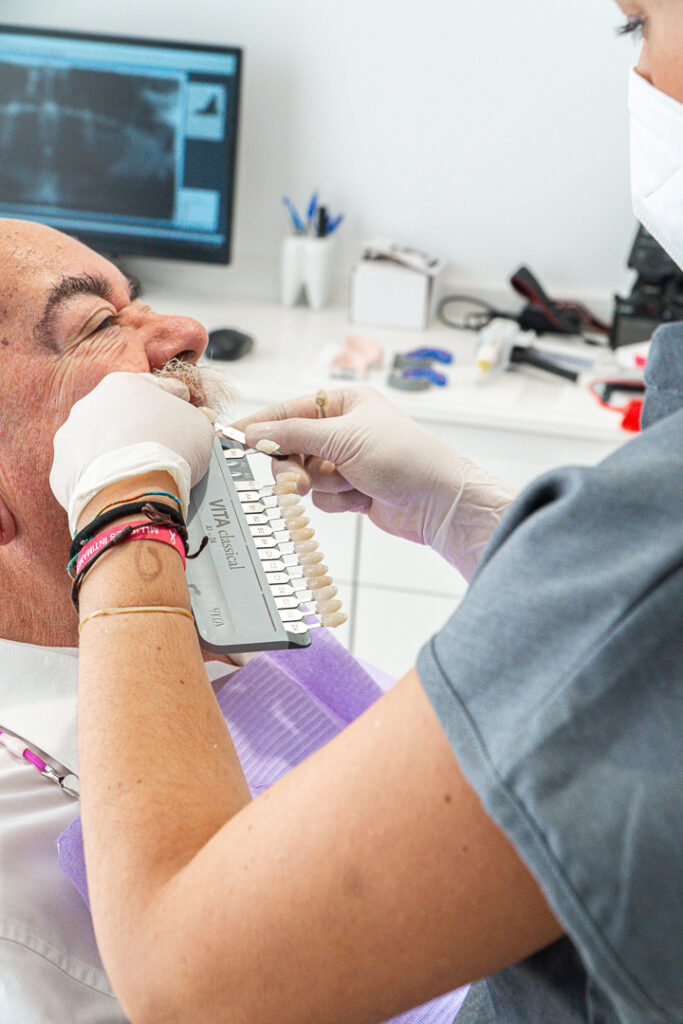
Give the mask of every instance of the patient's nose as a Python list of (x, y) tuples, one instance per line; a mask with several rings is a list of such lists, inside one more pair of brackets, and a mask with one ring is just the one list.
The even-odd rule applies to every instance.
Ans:
[(206, 348), (208, 338), (206, 329), (197, 321), (189, 317), (156, 315), (152, 314), (146, 326), (148, 333), (145, 343), (146, 354), (151, 370), (159, 369), (175, 357), (195, 363)]

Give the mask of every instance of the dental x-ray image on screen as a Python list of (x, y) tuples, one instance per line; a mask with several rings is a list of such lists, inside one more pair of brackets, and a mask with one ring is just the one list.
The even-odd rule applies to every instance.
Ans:
[(178, 80), (77, 69), (44, 68), (1, 63), (0, 68), (0, 149), (12, 158), (0, 163), (0, 194), (9, 202), (21, 203), (31, 201), (55, 208), (90, 210), (98, 213), (172, 219), (174, 210), (176, 153), (180, 93)]
[(230, 251), (241, 53), (240, 49), (0, 26), (0, 216), (36, 219), (68, 232), (109, 255), (147, 254), (227, 263)]

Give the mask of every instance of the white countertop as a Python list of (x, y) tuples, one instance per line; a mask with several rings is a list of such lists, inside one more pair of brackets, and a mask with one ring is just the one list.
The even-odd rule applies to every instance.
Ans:
[[(455, 364), (443, 368), (450, 381), (447, 386), (414, 393), (395, 390), (386, 385), (387, 369), (373, 372), (364, 382), (376, 387), (412, 416), (424, 423), (456, 424), (618, 444), (629, 436), (620, 427), (621, 415), (601, 407), (583, 383), (573, 384), (537, 371), (518, 370), (499, 375), (490, 383), (477, 383), (472, 359), (477, 336), (471, 332), (454, 330), (437, 323), (427, 331), (406, 331), (363, 327), (349, 323), (347, 310), (337, 307), (315, 312), (303, 307), (288, 309), (273, 301), (222, 299), (198, 293), (189, 294), (152, 288), (143, 297), (159, 312), (194, 316), (210, 330), (219, 327), (233, 327), (255, 336), (253, 351), (238, 361), (223, 363), (227, 375), (244, 402), (264, 406), (323, 387), (328, 389), (347, 383), (331, 377), (327, 368), (330, 358), (349, 334), (370, 336), (385, 348), (385, 368), (390, 366), (395, 352), (425, 346), (449, 349), (455, 356)], [(611, 354), (601, 349), (571, 343), (578, 354), (600, 355), (598, 376), (621, 375), (611, 362)]]

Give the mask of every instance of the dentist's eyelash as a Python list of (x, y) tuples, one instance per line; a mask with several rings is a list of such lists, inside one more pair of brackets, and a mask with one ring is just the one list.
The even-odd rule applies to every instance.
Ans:
[(633, 34), (638, 38), (642, 37), (645, 20), (643, 17), (636, 17), (629, 20), (624, 24), (616, 28), (617, 35), (622, 36)]

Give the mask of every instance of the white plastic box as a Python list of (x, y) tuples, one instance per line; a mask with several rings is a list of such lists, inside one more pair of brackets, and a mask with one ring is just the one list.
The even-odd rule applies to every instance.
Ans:
[(350, 318), (354, 323), (410, 329), (424, 329), (430, 325), (439, 299), (444, 263), (436, 257), (392, 243), (372, 243), (365, 247), (364, 258), (352, 269)]

